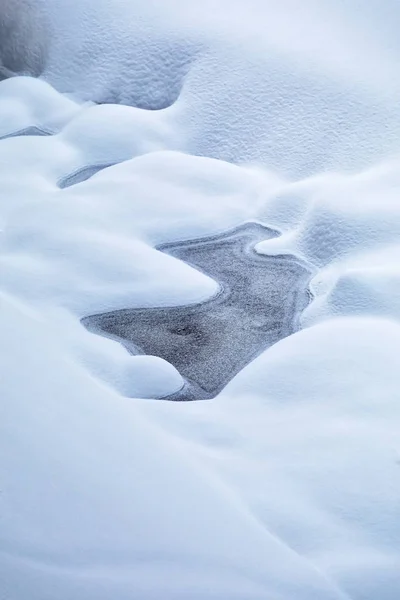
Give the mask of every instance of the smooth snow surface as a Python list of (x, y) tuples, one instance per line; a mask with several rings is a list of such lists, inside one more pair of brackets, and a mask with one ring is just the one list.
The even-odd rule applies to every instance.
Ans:
[[(44, 78), (13, 77), (0, 83), (0, 524), (0, 598), (14, 600), (399, 600), (400, 590), (400, 141), (398, 2), (314, 0), (206, 0), (186, 5), (180, 0), (80, 0), (44, 0), (51, 39)], [(178, 392), (186, 382), (174, 367), (158, 356), (132, 356), (116, 341), (89, 333), (79, 321), (83, 316), (129, 308), (182, 306), (207, 301), (219, 291), (219, 283), (181, 260), (155, 249), (160, 245), (220, 234), (253, 220), (283, 233), (255, 245), (261, 256), (295, 255), (310, 266), (313, 300), (301, 316), (302, 330), (277, 342), (247, 366), (211, 401), (177, 403), (155, 400)]]

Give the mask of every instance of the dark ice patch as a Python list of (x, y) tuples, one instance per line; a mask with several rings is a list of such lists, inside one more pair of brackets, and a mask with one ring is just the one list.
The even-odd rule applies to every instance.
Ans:
[(184, 261), (217, 281), (221, 291), (214, 297), (202, 303), (176, 307), (130, 308), (86, 317), (81, 321), (91, 331), (118, 340), (133, 354), (157, 355), (174, 365), (186, 380), (185, 388), (167, 399), (174, 400), (188, 400), (212, 398), (247, 364), (268, 347), (297, 330), (299, 315), (309, 302), (308, 284), (310, 279), (310, 269), (294, 256), (269, 256), (256, 254), (254, 247), (257, 242), (277, 236), (277, 232), (257, 223), (248, 223), (226, 233), (202, 239), (165, 244), (157, 249)]

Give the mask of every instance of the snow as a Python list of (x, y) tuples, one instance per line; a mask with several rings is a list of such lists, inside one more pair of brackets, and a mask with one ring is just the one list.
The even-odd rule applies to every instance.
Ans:
[[(348, 2), (247, 0), (205, 2), (184, 7), (179, 0), (99, 0), (83, 0), (73, 8), (64, 0), (43, 1), (52, 38), (42, 79), (18, 76), (0, 82), (0, 325), (1, 337), (0, 388), (0, 595), (15, 600), (165, 599), (170, 600), (397, 600), (400, 593), (400, 482), (399, 478), (400, 300), (399, 106), (397, 2)], [(220, 233), (249, 221), (259, 221), (282, 234), (256, 244), (259, 255), (295, 254), (311, 268), (313, 300), (301, 315), (301, 330), (273, 345), (249, 364), (212, 400), (175, 404), (161, 399), (180, 390), (185, 382), (174, 366), (156, 356), (131, 356), (119, 342), (86, 331), (79, 319), (97, 313), (135, 307), (169, 307), (203, 302), (219, 293), (219, 283), (186, 263), (156, 249), (160, 244)]]
[(357, 0), (334, 3), (328, 0), (283, 0), (278, 4), (273, 0), (208, 0), (183, 6), (181, 0), (100, 0), (94, 5), (93, 0), (82, 0), (72, 12), (65, 0), (47, 2), (50, 22), (55, 33), (45, 77), (61, 91), (78, 91), (83, 98), (98, 101), (119, 102), (144, 108), (159, 109), (174, 105), (190, 153), (239, 163), (261, 161), (268, 167), (296, 177), (333, 169), (358, 169), (399, 150), (399, 122), (398, 39), (394, 25), (400, 17), (397, 0), (386, 0), (384, 9), (376, 0), (368, 4), (368, 10)]
[(19, 135), (32, 129), (34, 133), (55, 133), (79, 112), (80, 108), (78, 104), (59, 94), (50, 86), (41, 81), (26, 77), (13, 77), (2, 82), (2, 96), (0, 102), (0, 108), (2, 116), (2, 122), (0, 126), (0, 138)]
[(304, 559), (264, 529), (231, 489), (201, 465), (184, 444), (147, 419), (137, 403), (132, 404), (100, 385), (79, 366), (73, 363), (51, 335), (43, 334), (43, 323), (9, 298), (3, 297), (1, 307), (2, 339), (8, 349), (1, 366), (1, 381), (7, 394), (2, 421), (1, 454), (5, 461), (2, 479), (2, 515), (5, 525), (2, 529), (2, 583), (4, 591), (34, 598), (52, 598), (56, 587), (63, 597), (106, 597), (117, 592), (122, 598), (137, 594), (153, 598), (162, 587), (165, 597), (224, 598), (250, 596), (259, 598), (296, 595), (300, 598), (340, 598), (333, 586)]

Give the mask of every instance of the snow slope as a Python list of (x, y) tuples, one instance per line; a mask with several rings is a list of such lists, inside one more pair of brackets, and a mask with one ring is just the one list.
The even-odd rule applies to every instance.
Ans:
[[(44, 81), (19, 76), (0, 83), (0, 318), (1, 338), (0, 385), (0, 596), (14, 600), (177, 599), (204, 600), (397, 600), (400, 593), (399, 391), (400, 387), (400, 235), (398, 106), (396, 2), (356, 2), (256, 2), (208, 3), (184, 8), (178, 0), (143, 3), (136, 0), (103, 0), (95, 6), (84, 0), (72, 9), (67, 0), (52, 0), (47, 13), (55, 33)], [(97, 312), (137, 306), (169, 306), (203, 301), (217, 293), (218, 283), (184, 263), (155, 249), (158, 244), (220, 232), (254, 219), (280, 230), (283, 235), (257, 244), (259, 254), (295, 253), (313, 269), (313, 300), (302, 316), (302, 330), (274, 345), (250, 364), (212, 402), (174, 403), (152, 400), (178, 391), (184, 382), (176, 369), (158, 357), (130, 356), (117, 342), (88, 333), (78, 319)]]
[(81, 0), (72, 12), (67, 0), (53, 0), (47, 3), (53, 38), (46, 78), (61, 91), (77, 92), (86, 99), (130, 104), (144, 108), (159, 109), (174, 104), (189, 153), (238, 163), (261, 161), (268, 167), (296, 177), (333, 169), (360, 169), (399, 150), (399, 89), (398, 61), (399, 45), (396, 25), (400, 16), (400, 9), (397, 0), (370, 0), (367, 5), (359, 0), (303, 0), (246, 0), (209, 0), (187, 3), (177, 0), (97, 0)]

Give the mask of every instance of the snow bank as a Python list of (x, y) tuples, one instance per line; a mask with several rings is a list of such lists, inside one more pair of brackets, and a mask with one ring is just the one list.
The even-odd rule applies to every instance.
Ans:
[(130, 404), (97, 383), (80, 368), (72, 363), (51, 336), (43, 331), (44, 322), (4, 296), (1, 300), (2, 339), (7, 348), (1, 367), (1, 393), (4, 404), (0, 441), (3, 462), (2, 490), (1, 573), (2, 589), (16, 597), (53, 598), (55, 587), (60, 598), (105, 598), (116, 594), (121, 598), (132, 598), (132, 593), (152, 599), (162, 591), (165, 598), (270, 598), (339, 599), (342, 595), (308, 563), (264, 528), (223, 481), (197, 461), (185, 444), (150, 422), (141, 413), (140, 404)]
[[(400, 360), (396, 350), (400, 341), (400, 325), (388, 320), (350, 318), (330, 321), (299, 333), (280, 342), (246, 368), (224, 391), (220, 400), (228, 409), (234, 397), (233, 419), (246, 443), (242, 455), (258, 470), (260, 479), (264, 471), (266, 480), (258, 485), (256, 504), (267, 525), (273, 520), (278, 531), (284, 532), (291, 546), (314, 558), (317, 564), (337, 580), (350, 596), (372, 598), (378, 581), (383, 582), (382, 598), (394, 598), (400, 587), (398, 545), (399, 531), (397, 520), (400, 487), (397, 483), (398, 455), (398, 426), (400, 414), (398, 391)], [(286, 486), (293, 489), (294, 484), (301, 497), (278, 505)], [(261, 457), (275, 457), (278, 462), (263, 465)], [(356, 562), (348, 561), (351, 555), (358, 557)], [(304, 510), (303, 519), (297, 512)]]
[(32, 133), (36, 135), (54, 133), (73, 118), (80, 110), (79, 105), (58, 93), (49, 85), (42, 81), (26, 77), (15, 77), (1, 81), (1, 91), (0, 108), (2, 117), (0, 127), (0, 138)]
[(138, 0), (82, 0), (72, 11), (65, 0), (47, 2), (49, 17), (54, 34), (46, 78), (62, 92), (78, 91), (82, 98), (105, 102), (119, 102), (148, 109), (162, 109), (174, 103), (191, 153), (236, 162), (258, 162), (296, 176), (332, 169), (357, 169), (399, 150), (398, 51), (397, 32), (393, 26), (400, 16), (398, 4), (394, 0), (386, 1), (384, 7), (375, 0), (365, 7), (357, 0), (341, 2), (284, 0), (278, 4), (272, 0), (209, 0), (184, 6), (177, 0), (159, 0), (149, 3)]

